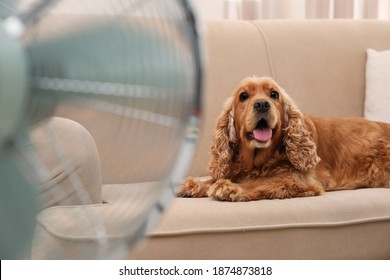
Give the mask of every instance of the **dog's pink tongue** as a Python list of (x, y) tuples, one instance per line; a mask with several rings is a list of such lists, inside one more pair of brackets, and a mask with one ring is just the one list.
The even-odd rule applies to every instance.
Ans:
[(272, 129), (268, 128), (261, 128), (257, 129), (256, 128), (253, 132), (253, 135), (256, 140), (263, 142), (268, 142), (272, 137)]

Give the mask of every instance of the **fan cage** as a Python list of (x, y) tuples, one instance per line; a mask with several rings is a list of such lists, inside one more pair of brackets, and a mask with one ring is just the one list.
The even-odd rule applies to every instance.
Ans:
[[(189, 168), (194, 149), (201, 112), (201, 102), (203, 63), (198, 22), (189, 1), (181, 0), (147, 1), (122, 1), (118, 0), (80, 1), (20, 1), (19, 6), (13, 10), (0, 3), (0, 16), (11, 11), (24, 23), (24, 34), (15, 34), (25, 50), (29, 76), (25, 120), (20, 126), (25, 128), (13, 138), (19, 164), (24, 167), (26, 176), (33, 174), (40, 205), (33, 241), (33, 258), (121, 258), (134, 243), (154, 226), (174, 195), (175, 189)], [(79, 174), (67, 146), (61, 136), (50, 123), (50, 115), (73, 120), (83, 126), (94, 139), (99, 154), (102, 177), (101, 198), (94, 198), (84, 184), (83, 174)], [(50, 148), (50, 156), (54, 156), (69, 180), (68, 193), (61, 183), (51, 180), (53, 176), (52, 168), (36, 143), (37, 135), (44, 138)], [(64, 237), (70, 228), (74, 229), (68, 238), (86, 241), (85, 246), (66, 246), (58, 250), (48, 248), (47, 240)]]

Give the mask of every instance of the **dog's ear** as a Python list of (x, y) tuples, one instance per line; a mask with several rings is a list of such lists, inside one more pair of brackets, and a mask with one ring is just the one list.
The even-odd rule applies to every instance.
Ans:
[(304, 116), (296, 106), (290, 97), (285, 92), (283, 97), (284, 107), (284, 126), (285, 133), (283, 141), (285, 145), (287, 157), (294, 167), (299, 170), (305, 172), (315, 167), (320, 160), (320, 159), (317, 155), (317, 147), (310, 132), (305, 123)]
[(213, 144), (211, 148), (211, 160), (208, 167), (209, 173), (214, 180), (216, 180), (229, 177), (231, 170), (231, 166), (238, 141), (235, 129), (234, 120), (234, 116), (233, 97), (230, 97), (226, 102), (222, 113), (219, 117), (217, 121), (216, 128), (214, 134), (213, 140)]

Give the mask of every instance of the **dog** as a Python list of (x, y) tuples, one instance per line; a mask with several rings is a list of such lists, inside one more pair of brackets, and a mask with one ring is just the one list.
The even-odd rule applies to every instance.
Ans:
[(242, 81), (225, 104), (224, 109), (217, 121), (211, 149), (211, 159), (208, 169), (211, 179), (202, 182), (189, 176), (179, 187), (177, 194), (181, 197), (209, 197), (223, 201), (248, 201), (266, 199), (283, 199), (287, 198), (316, 196), (326, 191), (347, 190), (362, 188), (390, 187), (390, 124), (376, 122), (358, 118), (324, 118), (304, 116), (287, 93), (273, 79), (266, 77), (249, 77)]

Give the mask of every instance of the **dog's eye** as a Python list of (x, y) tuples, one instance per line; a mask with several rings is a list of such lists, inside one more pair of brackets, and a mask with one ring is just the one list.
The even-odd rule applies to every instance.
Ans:
[(241, 103), (242, 102), (243, 102), (249, 98), (249, 94), (246, 92), (242, 92), (244, 93), (241, 93), (239, 97)]
[(279, 93), (277, 91), (273, 90), (270, 92), (270, 97), (276, 100), (280, 99), (279, 98)]

